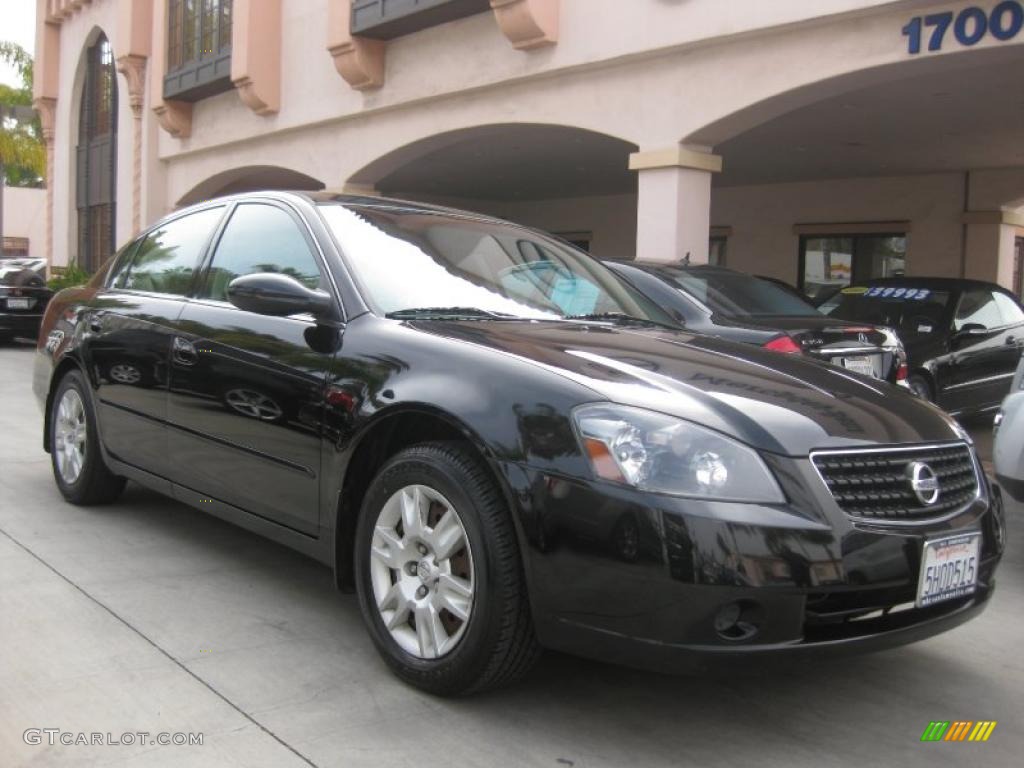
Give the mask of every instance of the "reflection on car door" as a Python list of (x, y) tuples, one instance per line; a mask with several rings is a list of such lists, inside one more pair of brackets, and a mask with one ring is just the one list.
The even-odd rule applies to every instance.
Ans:
[(285, 273), (311, 287), (326, 287), (312, 242), (300, 221), (287, 209), (267, 203), (243, 203), (235, 207), (217, 243), (194, 297), (188, 301), (177, 323), (172, 343), (168, 411), (170, 452), (175, 458), (174, 481), (189, 489), (310, 535), (316, 534), (319, 521), (320, 442), (323, 386), (330, 355), (314, 351), (308, 341), (317, 325), (310, 316), (272, 317), (240, 310), (227, 302), (226, 285), (237, 276), (262, 272)]
[(216, 206), (166, 222), (123, 251), (105, 288), (99, 291), (80, 321), (84, 324), (83, 353), (97, 386), (97, 407), (104, 445), (118, 460), (163, 476), (167, 461), (164, 425), (166, 415), (167, 367), (172, 329), (210, 237), (224, 211), (224, 206)]
[[(1002, 400), (1014, 371), (1019, 352), (1010, 340), (1013, 336), (1012, 329), (1004, 320), (995, 293), (991, 289), (971, 288), (961, 294), (954, 317), (944, 386), (939, 398), (940, 404), (948, 410), (955, 412), (963, 410), (994, 407)], [(968, 335), (972, 327), (975, 332)]]

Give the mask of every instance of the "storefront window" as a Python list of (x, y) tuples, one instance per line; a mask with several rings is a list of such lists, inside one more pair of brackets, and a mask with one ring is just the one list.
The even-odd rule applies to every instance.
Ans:
[(726, 262), (727, 237), (723, 236), (712, 236), (709, 241), (709, 256), (708, 263), (713, 266), (719, 266), (724, 267)]
[(905, 274), (907, 238), (902, 234), (852, 235), (824, 236), (803, 236), (800, 242), (800, 289), (812, 300), (821, 300), (851, 283), (875, 278), (899, 276)]

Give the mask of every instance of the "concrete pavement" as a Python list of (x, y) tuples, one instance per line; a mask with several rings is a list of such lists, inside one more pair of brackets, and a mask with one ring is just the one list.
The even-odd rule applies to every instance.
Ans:
[[(755, 764), (759, 766), (1017, 765), (1024, 750), (1024, 664), (1020, 650), (1023, 577), (1021, 509), (1010, 510), (1010, 546), (991, 608), (977, 620), (941, 637), (877, 655), (821, 662), (740, 677), (682, 678), (642, 673), (551, 654), (523, 684), (507, 690), (459, 701), (437, 700), (406, 687), (388, 673), (363, 630), (354, 598), (334, 592), (329, 570), (285, 549), (131, 484), (121, 501), (111, 507), (84, 509), (64, 504), (52, 481), (49, 458), (40, 447), (41, 415), (30, 394), (31, 346), (2, 345), (0, 349), (0, 766), (442, 766), (654, 766)], [(22, 738), (28, 728), (57, 728), (70, 733), (203, 733), (203, 745), (28, 745)], [(999, 724), (987, 744), (923, 744), (918, 740), (929, 720), (997, 720)]]

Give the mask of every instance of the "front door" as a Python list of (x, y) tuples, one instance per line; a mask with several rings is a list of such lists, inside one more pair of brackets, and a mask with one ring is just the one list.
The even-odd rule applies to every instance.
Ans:
[(1012, 328), (1005, 320), (994, 291), (984, 288), (974, 288), (961, 293), (953, 321), (948, 369), (939, 401), (943, 407), (953, 412), (989, 408), (999, 404), (1006, 393), (1019, 354)]
[(226, 288), (232, 279), (245, 274), (271, 272), (289, 275), (310, 287), (327, 288), (309, 236), (297, 218), (285, 208), (263, 203), (242, 203), (234, 208), (193, 298), (185, 304), (172, 341), (168, 410), (170, 454), (174, 457), (174, 481), (188, 489), (307, 534), (316, 535), (319, 523), (320, 442), (324, 381), (331, 354), (315, 351), (308, 340), (315, 338), (316, 323), (311, 316), (271, 317), (241, 310), (228, 302)]

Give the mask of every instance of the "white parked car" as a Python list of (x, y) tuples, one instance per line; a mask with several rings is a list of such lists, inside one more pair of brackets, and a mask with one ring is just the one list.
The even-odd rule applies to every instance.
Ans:
[(1024, 502), (1024, 359), (1017, 368), (1009, 394), (1004, 401), (995, 422), (994, 462), (996, 477), (1003, 489), (1019, 502)]

